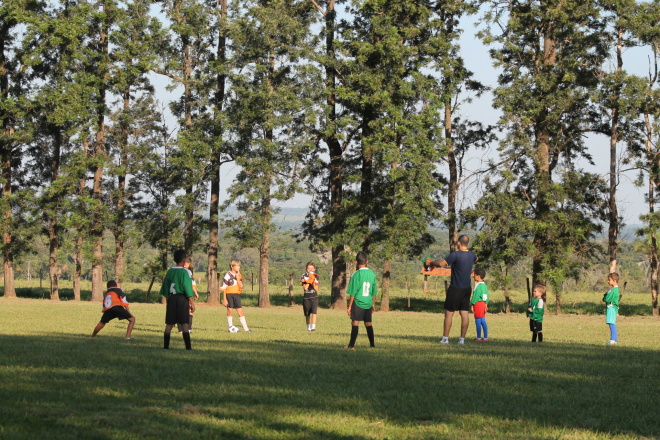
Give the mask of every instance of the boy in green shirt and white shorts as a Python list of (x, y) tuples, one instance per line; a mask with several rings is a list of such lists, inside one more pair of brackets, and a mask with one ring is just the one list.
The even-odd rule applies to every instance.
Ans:
[(372, 324), (372, 314), (375, 310), (375, 303), (374, 298), (377, 294), (376, 278), (374, 273), (371, 269), (367, 268), (368, 260), (366, 253), (360, 252), (356, 256), (357, 271), (352, 275), (348, 285), (347, 293), (350, 297), (350, 301), (348, 307), (348, 314), (351, 318), (352, 322), (352, 328), (350, 342), (344, 349), (354, 349), (359, 329), (359, 321), (364, 321), (365, 326), (370, 343), (370, 347), (374, 349), (374, 334)]

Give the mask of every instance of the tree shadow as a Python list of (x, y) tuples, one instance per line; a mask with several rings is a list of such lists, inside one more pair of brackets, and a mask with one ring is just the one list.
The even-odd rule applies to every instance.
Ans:
[[(537, 426), (584, 430), (589, 432), (653, 437), (660, 435), (654, 409), (660, 406), (658, 368), (660, 352), (629, 347), (608, 347), (585, 344), (529, 344), (503, 339), (495, 343), (440, 346), (435, 338), (413, 335), (384, 337), (375, 351), (360, 347), (354, 351), (345, 351), (333, 344), (282, 339), (267, 341), (245, 339), (220, 342), (216, 333), (193, 336), (194, 352), (185, 352), (179, 337), (173, 334), (171, 351), (163, 351), (161, 337), (148, 332), (138, 343), (110, 337), (95, 340), (73, 336), (0, 336), (3, 352), (0, 373), (4, 433), (23, 432), (19, 437), (35, 437), (53, 429), (77, 438), (156, 437), (165, 432), (170, 437), (195, 431), (208, 437), (270, 439), (280, 433), (286, 438), (361, 439), (373, 437), (342, 433), (341, 429), (321, 429), (295, 421), (302, 414), (323, 419), (337, 414), (350, 425), (351, 417), (367, 420), (386, 420), (389, 425), (399, 428), (444, 424), (460, 433), (466, 417), (478, 416), (493, 421), (519, 420), (524, 426), (512, 434), (529, 438), (529, 430)], [(414, 342), (404, 347), (384, 340), (400, 338)], [(419, 438), (439, 438), (430, 434)]]

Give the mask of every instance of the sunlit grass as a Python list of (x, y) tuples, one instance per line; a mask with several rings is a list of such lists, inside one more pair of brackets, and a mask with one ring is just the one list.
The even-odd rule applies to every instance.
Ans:
[(0, 360), (0, 438), (147, 438), (324, 439), (552, 438), (658, 438), (657, 409), (660, 405), (660, 363), (659, 320), (645, 317), (619, 317), (619, 347), (604, 346), (610, 335), (603, 315), (545, 316), (543, 344), (531, 344), (527, 321), (522, 314), (491, 314), (487, 316), (491, 343), (474, 343), (474, 326), (470, 327), (466, 346), (456, 346), (459, 321), (455, 322), (449, 347), (438, 344), (443, 317), (435, 313), (375, 313), (376, 350), (370, 350), (362, 327), (355, 352), (341, 350), (348, 341), (350, 324), (345, 311), (320, 310), (318, 332), (306, 332), (301, 307), (245, 308), (248, 323), (255, 333), (229, 334), (226, 330), (225, 309), (200, 305), (195, 317), (192, 339), (194, 352), (185, 352), (181, 336), (173, 332), (171, 351), (161, 350), (165, 307), (158, 304), (131, 304), (137, 321), (131, 342), (123, 339), (127, 323), (112, 320), (93, 341), (89, 337), (100, 316), (100, 304), (0, 299), (0, 340), (3, 354)]

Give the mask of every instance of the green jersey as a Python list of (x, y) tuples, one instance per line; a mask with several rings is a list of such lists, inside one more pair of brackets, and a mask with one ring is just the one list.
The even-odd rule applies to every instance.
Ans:
[(539, 322), (543, 322), (544, 308), (544, 303), (543, 299), (539, 298), (532, 298), (529, 306), (532, 310), (532, 312), (527, 311), (527, 316), (533, 320)]
[(619, 308), (619, 290), (618, 286), (613, 287), (604, 295), (603, 300), (607, 305), (607, 308), (614, 308), (618, 314)]
[(365, 267), (359, 269), (351, 276), (347, 292), (348, 295), (354, 297), (354, 304), (364, 309), (370, 309), (373, 305), (373, 299), (377, 294), (376, 280), (375, 273), (370, 269)]
[(479, 282), (475, 287), (471, 301), (472, 305), (482, 301), (488, 304), (489, 300), (488, 290), (486, 284), (483, 282)]
[(172, 267), (167, 272), (161, 287), (160, 294), (165, 297), (169, 297), (171, 295), (180, 294), (184, 294), (188, 297), (195, 296), (192, 287), (192, 280), (188, 271), (188, 270), (182, 267)]

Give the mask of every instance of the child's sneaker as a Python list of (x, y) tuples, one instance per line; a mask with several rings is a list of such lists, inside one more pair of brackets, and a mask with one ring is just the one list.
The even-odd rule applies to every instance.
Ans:
[(458, 345), (464, 345), (464, 338), (459, 338), (458, 343)]
[(611, 340), (605, 345), (616, 345), (617, 343), (617, 341)]
[(483, 342), (489, 342), (489, 340), (490, 339), (487, 338), (483, 339)]
[(478, 342), (482, 342), (482, 339), (477, 338), (473, 341)]
[(449, 344), (449, 342), (448, 338), (443, 337), (440, 342), (440, 344)]

